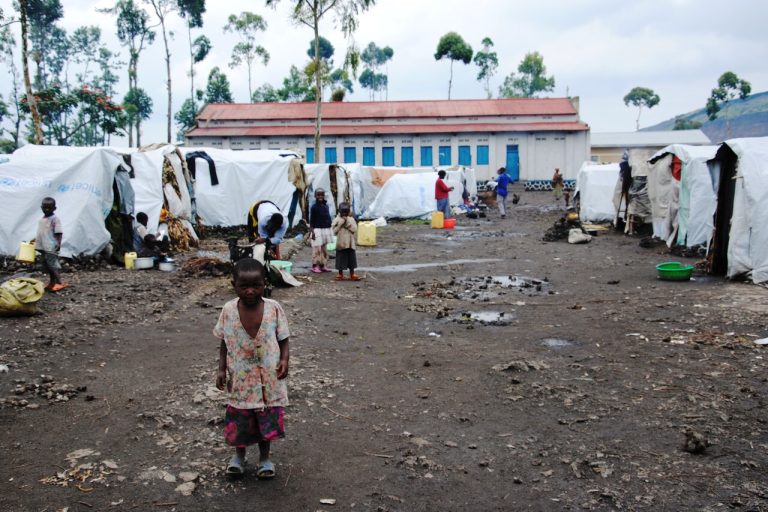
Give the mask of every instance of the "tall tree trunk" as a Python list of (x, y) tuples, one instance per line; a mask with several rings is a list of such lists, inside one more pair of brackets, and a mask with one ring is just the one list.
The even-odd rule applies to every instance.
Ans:
[[(128, 130), (128, 136), (129, 140), (128, 141), (129, 147), (133, 147), (133, 122), (131, 122), (129, 117), (127, 122)], [(133, 72), (133, 59), (131, 59), (128, 66), (129, 92), (133, 86), (133, 78), (132, 80)]]
[(193, 103), (195, 102), (194, 87), (194, 61), (193, 44), (191, 36), (191, 27), (188, 22), (188, 37), (190, 53), (190, 70), (189, 74), (190, 78), (190, 99)]
[(37, 107), (37, 101), (33, 93), (29, 74), (28, 55), (28, 38), (27, 31), (28, 27), (27, 12), (27, 0), (19, 0), (20, 12), (22, 52), (22, 61), (24, 81), (27, 100), (31, 113), (35, 130), (35, 144), (43, 144), (42, 122), (39, 111)]
[(250, 103), (253, 101), (252, 86), (252, 80), (251, 76), (252, 72), (252, 61), (248, 60), (246, 62), (247, 66), (248, 80), (248, 90), (249, 92), (248, 97), (248, 101), (246, 102)]
[(320, 148), (321, 126), (321, 113), (322, 91), (321, 86), (320, 63), (319, 38), (319, 20), (317, 16), (317, 4), (315, 4), (316, 8), (314, 22), (314, 36), (315, 54), (314, 58), (315, 62), (316, 88), (316, 117), (314, 143), (315, 151), (315, 163), (320, 162)]
[(171, 84), (172, 86), (170, 59), (171, 55), (169, 49), (166, 30), (164, 22), (164, 18), (160, 18), (165, 50), (165, 55), (167, 78), (167, 143), (171, 144), (172, 120), (172, 91)]
[(638, 110), (638, 115), (636, 119), (636, 131), (639, 131), (640, 119), (641, 115), (642, 107), (639, 107)]
[(452, 74), (453, 60), (451, 60), (450, 63), (449, 85), (448, 90), (448, 100), (452, 99), (451, 98), (451, 92), (452, 78)]

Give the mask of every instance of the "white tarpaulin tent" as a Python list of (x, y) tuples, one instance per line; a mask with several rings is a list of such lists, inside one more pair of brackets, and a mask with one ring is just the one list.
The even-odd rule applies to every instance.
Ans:
[(114, 150), (103, 148), (47, 147), (28, 145), (16, 151), (7, 162), (0, 165), (0, 254), (15, 255), (21, 242), (35, 237), (38, 221), (42, 216), (40, 205), (43, 198), (49, 196), (56, 200), (57, 206), (56, 215), (61, 219), (63, 230), (61, 255), (65, 257), (98, 254), (110, 242), (110, 234), (104, 223), (114, 203), (113, 186), (117, 169), (122, 165), (122, 159)]
[[(768, 137), (734, 139), (724, 142), (718, 151), (713, 163), (714, 173), (718, 175), (727, 169), (719, 169), (718, 163), (724, 159), (724, 153), (730, 151), (736, 156), (735, 179), (729, 174), (724, 174), (722, 179), (732, 179), (733, 190), (732, 203), (732, 213), (729, 224), (729, 242), (727, 248), (727, 277), (734, 277), (744, 274), (750, 275), (754, 283), (768, 282)], [(719, 194), (719, 203), (724, 202), (724, 196)], [(718, 203), (718, 215), (724, 206)]]
[[(654, 232), (656, 237), (666, 240), (669, 246), (676, 244), (691, 247), (708, 244), (714, 227), (713, 220), (717, 202), (715, 187), (707, 162), (715, 156), (718, 146), (695, 146), (676, 144), (665, 147), (650, 158), (651, 168), (648, 177)], [(681, 163), (679, 183), (672, 172), (673, 160), (668, 155), (677, 157)]]
[[(425, 216), (436, 210), (436, 204), (434, 192), (438, 173), (433, 172), (420, 172), (392, 175), (386, 182), (364, 215), (365, 218), (375, 218), (379, 217), (392, 218), (412, 218)], [(462, 203), (461, 198), (463, 171), (448, 171), (445, 182), (454, 189), (449, 196), (450, 205), (454, 205)]]
[(336, 179), (337, 198), (332, 196), (331, 177), (329, 168), (331, 164), (309, 164), (305, 165), (309, 186), (307, 190), (309, 206), (314, 205), (314, 191), (321, 187), (326, 192), (326, 198), (332, 217), (336, 212), (336, 204), (345, 200), (351, 201), (353, 213), (358, 216), (363, 212), (362, 199), (363, 194), (360, 185), (361, 165), (356, 163), (337, 164)]
[(213, 161), (218, 182), (215, 186), (212, 182), (212, 173), (208, 163), (200, 158), (196, 159), (195, 186), (195, 194), (198, 214), (202, 219), (203, 224), (211, 226), (236, 226), (246, 224), (248, 211), (253, 204), (260, 200), (271, 200), (282, 212), (288, 213), (296, 187), (289, 181), (289, 170), (290, 162), (299, 155), (291, 151), (264, 150), (258, 151), (238, 151), (209, 148), (179, 148), (184, 156), (192, 152), (204, 151)]
[(613, 200), (614, 191), (619, 177), (619, 163), (605, 164), (595, 164), (584, 162), (577, 175), (577, 182), (574, 197), (578, 194), (580, 207), (579, 214), (581, 222), (598, 222), (613, 221), (616, 212)]

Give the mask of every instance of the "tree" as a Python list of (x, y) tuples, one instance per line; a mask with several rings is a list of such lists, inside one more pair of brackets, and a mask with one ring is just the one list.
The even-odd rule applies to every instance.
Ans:
[(361, 59), (364, 63), (365, 69), (361, 75), (359, 80), (362, 87), (371, 89), (369, 97), (372, 101), (375, 96), (375, 92), (383, 91), (387, 91), (388, 85), (388, 76), (386, 72), (382, 73), (380, 71), (381, 66), (386, 66), (387, 62), (392, 59), (394, 52), (391, 47), (387, 46), (382, 48), (377, 46), (374, 42), (370, 42), (366, 48), (361, 53)]
[[(330, 41), (324, 37), (320, 36), (318, 40), (320, 54), (320, 58), (327, 61), (331, 60), (335, 52), (335, 49)], [(311, 40), (307, 51), (307, 55), (312, 59), (314, 58), (315, 49), (314, 48), (314, 40)]]
[(636, 120), (636, 130), (639, 130), (641, 112), (643, 107), (650, 109), (659, 104), (660, 98), (652, 89), (643, 87), (634, 87), (623, 99), (624, 103), (628, 106), (631, 104), (638, 108), (638, 114)]
[(549, 92), (553, 90), (555, 85), (555, 80), (553, 76), (546, 77), (546, 68), (543, 62), (543, 56), (537, 52), (532, 52), (526, 54), (517, 69), (519, 74), (511, 73), (505, 79), (503, 85), (499, 88), (500, 97), (507, 98), (523, 97), (525, 98), (536, 97), (539, 92)]
[(702, 127), (702, 122), (690, 119), (686, 119), (682, 116), (677, 116), (674, 121), (673, 130), (687, 130), (698, 129)]
[(738, 98), (742, 100), (746, 99), (751, 92), (751, 83), (739, 78), (735, 73), (729, 71), (722, 74), (718, 80), (718, 87), (713, 89), (706, 105), (706, 112), (710, 120), (715, 120), (718, 116), (720, 111), (724, 106), (726, 122), (726, 129), (727, 137), (730, 138), (731, 134), (730, 126), (729, 109), (730, 102)]
[(190, 68), (188, 73), (190, 80), (190, 99), (194, 104), (195, 98), (194, 75), (195, 77), (194, 65), (204, 59), (210, 51), (211, 47), (211, 41), (204, 35), (198, 36), (193, 42), (192, 37), (192, 28), (202, 28), (203, 24), (202, 14), (206, 11), (205, 0), (177, 0), (178, 11), (180, 16), (186, 20), (190, 61)]
[(171, 55), (168, 42), (168, 32), (166, 26), (166, 19), (171, 12), (178, 7), (174, 0), (144, 0), (144, 2), (150, 4), (159, 22), (164, 45), (166, 70), (167, 108), (166, 110), (167, 124), (166, 142), (171, 143), (172, 113), (172, 100)]
[[(375, 4), (375, 0), (292, 0), (292, 18), (296, 23), (305, 25), (313, 30), (314, 38), (314, 53), (313, 60), (315, 69), (320, 68), (320, 59), (319, 24), (321, 19), (328, 14), (334, 15), (344, 35), (349, 38), (355, 31), (357, 27), (357, 16)], [(314, 147), (315, 145), (315, 154), (320, 155), (320, 140), (322, 120), (322, 88), (320, 80), (320, 74), (317, 73), (315, 83), (315, 99), (316, 107)], [(359, 60), (353, 45), (349, 45), (344, 66), (350, 66), (355, 73)], [(265, 0), (266, 6), (276, 6), (281, 0)]]
[(183, 141), (186, 133), (188, 131), (196, 125), (197, 108), (196, 103), (193, 98), (187, 98), (183, 103), (179, 111), (175, 114), (174, 118), (179, 128), (177, 135), (177, 140)]
[(255, 59), (259, 56), (265, 66), (268, 63), (270, 56), (265, 48), (256, 44), (256, 36), (261, 31), (265, 31), (267, 27), (266, 21), (260, 16), (251, 12), (242, 12), (238, 18), (235, 14), (229, 16), (228, 21), (224, 28), (224, 32), (234, 32), (238, 34), (241, 40), (234, 46), (229, 65), (230, 68), (235, 68), (245, 63), (247, 68), (248, 78), (248, 97), (251, 98), (253, 94), (252, 87), (252, 66)]
[(254, 103), (276, 103), (280, 101), (280, 91), (270, 84), (264, 84), (261, 86), (256, 88), (250, 100)]
[(233, 103), (233, 99), (228, 78), (224, 73), (220, 71), (219, 67), (214, 67), (209, 74), (206, 89), (206, 103)]
[(461, 61), (466, 65), (472, 61), (473, 51), (472, 47), (456, 32), (447, 32), (439, 41), (436, 52), (434, 55), (435, 60), (440, 60), (446, 58), (450, 59), (450, 73), (448, 91), (448, 98), (450, 101), (451, 93), (452, 80), (453, 72), (453, 65), (454, 61)]
[(22, 109), (22, 95), (20, 91), (20, 82), (19, 71), (15, 63), (14, 49), (16, 45), (8, 26), (4, 26), (0, 31), (0, 62), (5, 61), (10, 72), (11, 89), (9, 99), (13, 106), (13, 115), (9, 112), (7, 116), (10, 120), (13, 128), (8, 130), (12, 140), (5, 144), (11, 152), (19, 147), (21, 126), (25, 118), (25, 113)]
[(36, 64), (35, 87), (42, 88), (49, 86), (47, 70), (47, 64), (53, 55), (51, 51), (51, 43), (56, 39), (61, 39), (63, 31), (54, 24), (63, 17), (63, 9), (60, 0), (26, 0), (27, 7), (26, 11), (29, 25), (29, 39), (32, 44), (32, 57)]
[(283, 79), (283, 86), (278, 91), (281, 101), (294, 102), (310, 101), (310, 97), (312, 88), (312, 84), (308, 80), (306, 74), (304, 74), (293, 64), (289, 71), (289, 75)]
[(29, 55), (28, 46), (28, 29), (27, 10), (28, 0), (18, 0), (18, 7), (20, 15), (21, 33), (21, 40), (22, 48), (21, 52), (24, 83), (27, 105), (31, 114), (35, 133), (33, 141), (37, 144), (43, 144), (42, 120), (37, 105), (37, 101), (33, 92), (30, 78), (28, 60)]
[(490, 86), (490, 78), (497, 73), (498, 63), (497, 53), (490, 49), (495, 45), (489, 37), (485, 37), (482, 42), (483, 49), (476, 53), (474, 59), (474, 63), (480, 68), (477, 76), (477, 80), (484, 83), (486, 94), (488, 99), (492, 98)]
[[(133, 89), (138, 89), (138, 63), (141, 52), (154, 41), (155, 33), (149, 25), (149, 15), (132, 0), (118, 0), (113, 8), (100, 11), (117, 15), (117, 36), (121, 43), (129, 49), (128, 75), (129, 95)], [(133, 131), (130, 126), (135, 126), (138, 146), (141, 117), (136, 115), (128, 116), (136, 122), (129, 124), (129, 146), (133, 146)]]
[(126, 119), (129, 126), (134, 126), (136, 131), (136, 143), (137, 147), (141, 147), (141, 134), (140, 129), (141, 121), (149, 118), (152, 113), (153, 101), (142, 88), (133, 88), (125, 95), (123, 105), (126, 115)]

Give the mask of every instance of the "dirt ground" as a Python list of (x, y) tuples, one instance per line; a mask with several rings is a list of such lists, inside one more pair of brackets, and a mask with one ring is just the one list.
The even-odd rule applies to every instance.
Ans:
[[(292, 334), (286, 438), (273, 444), (277, 478), (260, 482), (252, 470), (242, 480), (228, 481), (222, 471), (231, 453), (222, 439), (223, 396), (213, 388), (219, 343), (210, 335), (221, 305), (234, 296), (227, 278), (111, 268), (65, 274), (72, 287), (40, 301), (41, 316), (0, 320), (0, 363), (9, 369), (0, 374), (0, 511), (282, 511), (703, 510), (768, 510), (768, 414), (768, 347), (754, 342), (767, 336), (768, 289), (697, 274), (691, 282), (658, 281), (654, 265), (673, 258), (661, 248), (641, 249), (636, 238), (606, 231), (585, 245), (541, 241), (559, 215), (546, 193), (524, 193), (505, 219), (459, 219), (457, 230), (432, 230), (427, 224), (401, 223), (378, 229), (378, 246), (357, 250), (363, 282), (335, 282), (332, 274), (308, 274), (310, 248), (302, 247), (294, 257), (295, 273), (305, 285), (273, 292), (288, 314)], [(224, 242), (208, 238), (202, 248), (224, 255)]]

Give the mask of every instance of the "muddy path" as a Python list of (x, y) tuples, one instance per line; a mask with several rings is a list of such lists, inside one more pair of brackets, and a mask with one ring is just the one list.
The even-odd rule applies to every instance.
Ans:
[[(377, 247), (358, 251), (363, 282), (335, 282), (332, 275), (308, 274), (310, 248), (302, 248), (293, 259), (302, 288), (276, 290), (274, 297), (285, 305), (292, 331), (291, 404), (286, 417), (286, 438), (272, 447), (278, 473), (273, 481), (258, 481), (252, 472), (234, 483), (221, 474), (230, 453), (222, 439), (223, 398), (213, 387), (218, 342), (210, 334), (221, 304), (233, 296), (226, 278), (112, 269), (67, 274), (73, 288), (41, 300), (42, 316), (0, 320), (0, 362), (10, 370), (0, 376), (0, 511), (174, 510), (376, 510), (385, 511), (486, 510), (768, 510), (768, 429), (765, 402), (768, 390), (767, 349), (753, 342), (767, 336), (768, 290), (698, 275), (690, 283), (657, 281), (653, 265), (673, 258), (658, 249), (640, 249), (637, 239), (604, 232), (586, 246), (540, 240), (559, 215), (544, 194), (526, 193), (506, 219), (463, 219), (455, 231), (431, 230), (428, 225), (396, 224), (379, 230)], [(222, 244), (210, 239), (204, 249), (218, 251)]]

